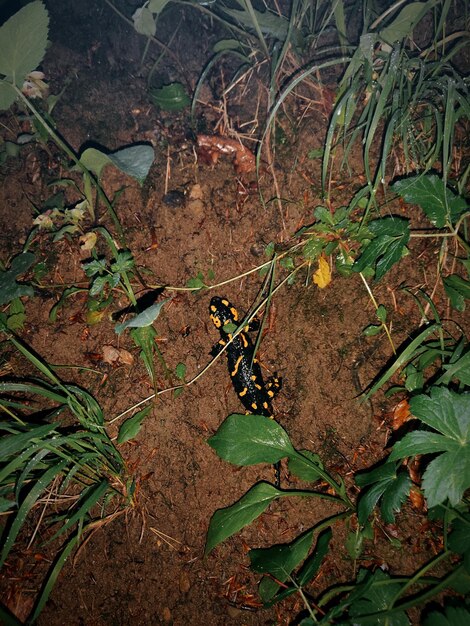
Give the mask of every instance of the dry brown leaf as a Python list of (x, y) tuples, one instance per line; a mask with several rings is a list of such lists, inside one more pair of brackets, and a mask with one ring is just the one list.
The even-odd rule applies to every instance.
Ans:
[(408, 399), (404, 399), (397, 404), (393, 409), (391, 413), (392, 419), (392, 430), (397, 430), (407, 421), (412, 418), (409, 405)]

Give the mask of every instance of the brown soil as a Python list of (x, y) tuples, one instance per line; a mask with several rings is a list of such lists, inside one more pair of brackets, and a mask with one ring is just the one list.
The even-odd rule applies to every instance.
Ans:
[[(335, 510), (317, 500), (278, 500), (254, 523), (203, 558), (207, 527), (214, 511), (232, 504), (258, 480), (274, 480), (272, 467), (236, 468), (220, 460), (206, 442), (229, 413), (242, 411), (222, 358), (176, 399), (172, 392), (159, 394), (136, 439), (119, 448), (140, 485), (136, 508), (93, 534), (73, 560), (66, 564), (40, 620), (39, 624), (102, 626), (137, 624), (287, 624), (305, 607), (297, 596), (275, 608), (254, 610), (258, 577), (248, 570), (247, 549), (287, 542)], [(137, 76), (140, 39), (102, 6), (90, 21), (84, 8), (65, 24), (61, 11), (53, 12), (52, 44), (43, 66), (54, 93), (71, 80), (53, 113), (59, 131), (77, 151), (90, 139), (111, 150), (138, 141), (153, 140), (157, 157), (144, 186), (108, 167), (102, 183), (109, 198), (124, 188), (115, 205), (129, 247), (148, 284), (182, 287), (199, 273), (213, 272), (212, 285), (242, 274), (266, 261), (263, 248), (270, 242), (284, 243), (301, 225), (313, 222), (313, 210), (321, 201), (319, 160), (308, 159), (308, 152), (321, 146), (326, 124), (323, 110), (310, 109), (299, 132), (276, 156), (276, 178), (284, 200), (281, 210), (273, 200), (262, 207), (252, 174), (238, 176), (229, 158), (222, 157), (213, 167), (197, 161), (192, 140), (186, 138), (188, 120), (181, 115), (159, 112), (148, 100), (144, 79)], [(389, 432), (382, 420), (390, 404), (377, 397), (365, 404), (356, 398), (392, 355), (385, 337), (364, 338), (360, 331), (374, 320), (374, 308), (358, 276), (344, 278), (334, 275), (330, 286), (320, 291), (305, 271), (275, 296), (259, 354), (264, 368), (283, 377), (283, 389), (274, 402), (275, 419), (287, 430), (296, 448), (317, 451), (328, 468), (345, 476), (353, 496), (352, 473), (381, 459)], [(75, 237), (52, 244), (48, 236), (40, 236), (34, 248), (49, 270), (36, 297), (27, 300), (27, 319), (22, 336), (49, 364), (85, 366), (95, 371), (62, 370), (62, 378), (78, 382), (96, 396), (110, 421), (154, 392), (148, 376), (128, 333), (117, 336), (108, 314), (99, 325), (86, 325), (86, 301), (77, 295), (60, 312), (56, 324), (47, 319), (63, 285), (87, 283), (80, 264), (85, 257)], [(249, 309), (263, 281), (256, 271), (212, 291), (167, 291), (172, 296), (155, 325), (160, 349), (171, 373), (179, 362), (186, 364), (188, 381), (206, 366), (218, 334), (209, 319), (208, 304), (214, 294), (226, 296), (243, 312)], [(32, 223), (32, 205), (40, 207), (51, 193), (48, 183), (66, 172), (54, 146), (50, 156), (37, 144), (24, 147), (19, 159), (7, 161), (2, 176), (0, 228), (4, 261), (19, 251)], [(386, 306), (393, 319), (394, 339), (397, 346), (419, 322), (419, 311), (399, 285), (428, 285), (435, 270), (433, 241), (413, 243), (410, 254), (374, 288), (375, 298)], [(392, 573), (408, 574), (433, 555), (431, 535), (415, 533), (425, 519), (406, 504), (397, 525), (402, 548), (391, 550), (382, 535), (365, 549), (365, 564), (380, 563)], [(11, 558), (17, 572), (1, 584), (9, 592), (9, 606), (23, 619), (27, 616), (44, 570), (39, 552), (24, 548)], [(314, 595), (331, 584), (354, 578), (355, 565), (344, 550), (345, 527), (334, 527), (333, 549), (322, 569), (322, 577), (308, 589)], [(359, 184), (360, 158), (352, 159), (358, 171), (341, 174), (332, 184), (335, 207), (347, 202)], [(109, 366), (101, 358), (104, 345), (127, 349), (134, 357), (132, 365)], [(259, 182), (265, 198), (275, 195), (271, 171), (263, 164)], [(186, 200), (174, 206), (164, 201), (165, 193), (174, 190), (184, 191)], [(178, 382), (166, 378), (157, 360), (157, 385), (160, 390)], [(187, 201), (194, 184), (201, 186), (202, 205)], [(14, 110), (1, 118), (8, 128), (18, 131)], [(207, 108), (200, 107), (209, 131), (217, 116)], [(282, 487), (299, 486), (283, 467)], [(93, 31), (91, 21), (103, 29), (104, 15), (116, 30)], [(118, 294), (110, 312), (129, 304)], [(113, 232), (113, 224), (100, 208), (100, 221)], [(108, 427), (114, 437), (124, 416)]]

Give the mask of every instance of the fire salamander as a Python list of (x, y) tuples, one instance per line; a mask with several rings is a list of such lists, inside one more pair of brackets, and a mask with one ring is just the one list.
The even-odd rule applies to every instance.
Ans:
[[(248, 412), (267, 416), (272, 418), (272, 408), (271, 403), (272, 399), (281, 387), (281, 380), (275, 377), (270, 378), (265, 384), (263, 380), (260, 366), (257, 359), (253, 357), (254, 346), (248, 334), (250, 329), (247, 325), (228, 345), (226, 351), (229, 371), (234, 388), (240, 400)], [(210, 316), (213, 323), (220, 332), (221, 338), (211, 351), (214, 357), (232, 338), (232, 333), (223, 328), (230, 324), (238, 326), (239, 318), (236, 308), (225, 298), (213, 297), (210, 303)]]

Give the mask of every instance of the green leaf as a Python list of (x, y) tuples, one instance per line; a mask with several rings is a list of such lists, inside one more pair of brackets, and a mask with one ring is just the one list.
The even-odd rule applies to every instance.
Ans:
[(355, 599), (352, 604), (350, 610), (350, 614), (353, 618), (352, 623), (358, 626), (369, 626), (387, 624), (387, 626), (408, 626), (410, 622), (405, 612), (403, 611), (393, 613), (382, 619), (379, 615), (361, 618), (361, 615), (369, 615), (381, 611), (387, 610), (401, 587), (400, 583), (380, 584), (390, 580), (390, 576), (380, 569), (378, 569), (371, 575), (372, 583), (359, 598)]
[(448, 546), (450, 550), (459, 554), (463, 554), (470, 550), (470, 517), (468, 514), (452, 521), (452, 530), (448, 539)]
[(448, 499), (451, 505), (457, 505), (461, 500), (465, 491), (470, 487), (470, 447), (467, 443), (465, 450), (456, 450), (452, 452), (446, 452), (442, 454), (429, 463), (423, 475), (422, 484), (428, 507), (430, 508), (444, 502)]
[(107, 154), (95, 148), (87, 148), (80, 157), (80, 161), (86, 168), (95, 173), (98, 178), (101, 178), (102, 171), (105, 166), (110, 164), (116, 167), (126, 174), (143, 183), (149, 171), (154, 159), (154, 148), (149, 144), (141, 144), (123, 148), (113, 153)]
[(153, 88), (149, 90), (150, 96), (155, 105), (166, 111), (178, 111), (188, 106), (191, 101), (184, 87), (181, 83), (176, 82), (159, 88)]
[(408, 36), (412, 36), (413, 30), (416, 25), (422, 18), (427, 11), (431, 8), (431, 4), (427, 2), (411, 2), (405, 6), (391, 24), (380, 30), (380, 37), (387, 43), (391, 45), (402, 40)]
[(211, 519), (207, 536), (205, 551), (205, 555), (211, 552), (214, 547), (250, 523), (266, 510), (270, 503), (284, 494), (269, 483), (262, 482), (255, 485), (237, 502), (233, 505), (215, 512)]
[(251, 569), (259, 573), (270, 573), (279, 581), (284, 582), (290, 575), (293, 570), (306, 558), (312, 544), (314, 532), (313, 530), (309, 530), (289, 544), (283, 544), (261, 549), (254, 549), (249, 551), (250, 565)]
[(123, 274), (132, 270), (135, 266), (135, 262), (131, 251), (126, 249), (127, 250), (120, 250), (115, 261), (110, 265), (110, 270), (114, 273)]
[(25, 76), (37, 68), (44, 58), (47, 42), (49, 18), (47, 10), (42, 2), (36, 1), (25, 6), (12, 16), (0, 29), (0, 73), (15, 83), (18, 87), (22, 86)]
[(443, 434), (456, 439), (462, 444), (468, 442), (470, 438), (470, 393), (459, 394), (444, 387), (432, 387), (429, 395), (423, 394), (413, 397), (410, 401), (410, 410), (413, 415), (432, 428)]
[(162, 12), (165, 7), (171, 0), (150, 0), (148, 6), (149, 10), (153, 13), (154, 13), (158, 14)]
[(324, 558), (328, 554), (329, 546), (332, 536), (332, 530), (329, 528), (319, 534), (316, 545), (313, 551), (300, 570), (297, 577), (297, 582), (300, 587), (307, 585), (316, 575), (319, 570)]
[(449, 298), (453, 308), (461, 312), (465, 311), (465, 299), (470, 299), (470, 281), (464, 279), (457, 274), (453, 274), (443, 278), (443, 282), (446, 293)]
[(142, 410), (137, 412), (130, 418), (125, 421), (120, 427), (117, 439), (117, 443), (121, 444), (135, 438), (139, 432), (143, 421), (148, 414), (151, 410), (153, 406), (148, 406)]
[(178, 363), (175, 369), (175, 374), (178, 379), (184, 381), (186, 374), (186, 365), (183, 363)]
[(145, 180), (155, 157), (154, 149), (151, 144), (140, 144), (123, 148), (115, 152), (108, 155), (110, 162), (123, 172), (137, 180), (142, 184)]
[[(309, 530), (289, 544), (278, 545), (265, 549), (258, 549), (250, 550), (249, 555), (252, 569), (257, 572), (270, 574), (279, 581), (284, 582), (289, 578), (291, 573), (301, 562), (305, 560), (312, 544), (314, 530)], [(278, 583), (270, 578), (264, 578), (259, 588), (261, 598), (264, 603), (270, 602), (276, 594), (280, 587)], [(324, 541), (321, 541), (320, 549), (309, 561), (308, 571), (304, 568), (303, 580), (308, 581), (314, 576), (324, 556), (323, 547)], [(328, 543), (326, 543), (326, 552), (328, 549)], [(307, 583), (298, 583), (302, 585)], [(295, 587), (292, 592), (296, 591)]]
[(4, 305), (18, 297), (25, 296), (30, 296), (34, 295), (34, 289), (29, 285), (16, 283), (17, 277), (27, 271), (35, 261), (35, 254), (28, 252), (24, 252), (13, 258), (9, 269), (0, 273), (0, 306)]
[(367, 337), (370, 337), (378, 335), (383, 329), (384, 328), (380, 325), (375, 325), (371, 324), (369, 325), (363, 329), (362, 334)]
[(357, 272), (361, 272), (367, 268), (375, 269), (375, 276), (377, 281), (381, 279), (384, 275), (405, 253), (410, 234), (409, 229), (409, 223), (407, 219), (395, 217), (385, 217), (371, 222), (367, 228), (376, 236), (365, 248), (361, 255), (356, 261), (353, 266), (353, 270)]
[(425, 424), (438, 432), (417, 431), (406, 435), (400, 442), (396, 443), (389, 458), (390, 461), (418, 454), (435, 453), (443, 452), (439, 456), (429, 463), (423, 475), (423, 489), (429, 508), (445, 502), (448, 498), (452, 506), (459, 503), (465, 490), (470, 487), (470, 393), (459, 394), (444, 387), (432, 387), (429, 395), (423, 394), (413, 397), (410, 402), (411, 413)]
[(316, 466), (323, 470), (323, 465), (319, 456), (316, 454), (308, 450), (302, 450), (295, 456), (289, 459), (288, 466), (289, 472), (296, 476), (302, 480), (314, 482), (321, 478), (315, 466)]
[(385, 323), (385, 322), (387, 318), (387, 311), (384, 305), (379, 305), (379, 306), (376, 311), (376, 316), (380, 322)]
[(215, 449), (220, 458), (237, 465), (243, 466), (264, 463), (274, 464), (286, 456), (296, 456), (297, 454), (291, 443), (286, 431), (275, 421), (266, 416), (258, 415), (251, 415), (231, 414), (222, 424), (215, 435), (208, 440), (209, 445)]
[(141, 313), (123, 323), (116, 325), (115, 330), (116, 334), (120, 334), (127, 328), (141, 328), (151, 326), (155, 320), (159, 317), (161, 310), (165, 303), (169, 301), (169, 298), (154, 304), (146, 309)]
[(25, 497), (9, 529), (8, 534), (4, 542), (0, 559), (0, 567), (2, 567), (9, 553), (18, 534), (24, 525), (28, 514), (42, 493), (48, 486), (65, 468), (69, 462), (68, 458), (58, 462), (42, 474), (38, 480), (34, 482), (32, 487)]
[(451, 362), (443, 364), (442, 367), (445, 373), (436, 381), (436, 384), (441, 385), (449, 385), (454, 378), (458, 380), (465, 385), (470, 386), (470, 351), (467, 347), (467, 351), (455, 361), (451, 360)]
[(428, 614), (423, 621), (423, 626), (467, 626), (470, 622), (470, 610), (465, 606), (448, 606), (444, 608), (445, 613), (434, 611)]
[(413, 204), (418, 204), (423, 210), (431, 222), (438, 228), (442, 228), (448, 223), (454, 223), (459, 216), (466, 210), (467, 206), (466, 202), (462, 197), (458, 196), (445, 186), (443, 180), (433, 173), (428, 175), (416, 176), (398, 181), (391, 185), (391, 189), (402, 197), (407, 202)]
[(6, 110), (15, 102), (17, 95), (12, 86), (8, 82), (0, 80), (0, 110)]
[(132, 17), (134, 27), (137, 32), (138, 33), (148, 37), (153, 37), (156, 33), (156, 22), (150, 9), (144, 6), (136, 9)]
[(313, 492), (298, 490), (279, 490), (269, 483), (261, 482), (255, 485), (236, 503), (226, 508), (217, 510), (212, 517), (209, 526), (206, 543), (205, 556), (217, 545), (250, 523), (266, 510), (271, 502), (281, 497), (295, 496), (300, 497), (310, 497), (314, 495)]
[(369, 472), (356, 476), (356, 483), (363, 487), (370, 487), (364, 491), (361, 491), (358, 507), (358, 520), (361, 525), (365, 525), (369, 516), (380, 499), (382, 499), (380, 507), (383, 519), (388, 523), (394, 523), (394, 513), (399, 511), (401, 505), (406, 498), (411, 488), (411, 481), (407, 473), (403, 471), (397, 473), (396, 463), (387, 462), (382, 465)]
[(360, 529), (358, 529), (354, 532), (349, 532), (346, 537), (345, 546), (347, 552), (349, 556), (352, 560), (358, 560), (362, 553), (364, 537)]

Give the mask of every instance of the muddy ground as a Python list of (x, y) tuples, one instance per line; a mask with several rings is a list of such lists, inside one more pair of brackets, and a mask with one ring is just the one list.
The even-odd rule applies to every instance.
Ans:
[[(284, 245), (301, 226), (313, 222), (313, 209), (320, 204), (320, 162), (308, 154), (321, 146), (327, 126), (324, 107), (310, 105), (298, 130), (276, 154), (274, 174), (284, 202), (261, 204), (257, 184), (267, 200), (275, 196), (272, 170), (263, 162), (258, 183), (254, 173), (238, 174), (229, 158), (223, 156), (212, 167), (197, 156), (187, 114), (161, 112), (151, 103), (145, 86), (149, 63), (139, 68), (144, 42), (103, 3), (82, 2), (59, 8), (51, 2), (51, 46), (42, 67), (55, 94), (68, 84), (53, 113), (61, 134), (77, 152), (90, 141), (112, 150), (138, 141), (153, 142), (156, 158), (144, 186), (108, 167), (102, 183), (109, 198), (122, 189), (115, 205), (128, 245), (148, 285), (168, 285), (165, 294), (172, 297), (157, 322), (158, 344), (170, 373), (178, 363), (186, 364), (188, 381), (207, 365), (218, 333), (209, 320), (208, 305), (213, 294), (227, 297), (243, 312), (249, 309), (263, 282), (256, 271), (214, 290), (177, 291), (200, 272), (214, 284), (239, 276), (265, 262), (264, 250), (269, 241)], [(287, 542), (334, 511), (319, 501), (283, 499), (272, 504), (265, 515), (203, 558), (207, 528), (213, 512), (238, 500), (257, 480), (274, 480), (272, 467), (236, 468), (220, 460), (206, 442), (229, 413), (244, 411), (231, 386), (224, 359), (219, 359), (200, 379), (175, 398), (173, 392), (159, 394), (137, 437), (119, 448), (140, 486), (135, 508), (93, 534), (62, 573), (38, 624), (99, 626), (172, 624), (288, 624), (305, 608), (297, 596), (267, 611), (256, 606), (257, 576), (248, 570), (248, 549)], [(321, 291), (312, 281), (311, 272), (301, 271), (293, 284), (282, 287), (273, 300), (259, 354), (266, 376), (277, 371), (284, 384), (274, 403), (274, 418), (287, 430), (296, 448), (317, 451), (327, 467), (345, 477), (353, 496), (352, 474), (382, 458), (389, 433), (386, 416), (393, 403), (378, 396), (361, 403), (357, 396), (391, 358), (391, 347), (384, 336), (365, 338), (360, 331), (374, 320), (374, 308), (358, 275), (346, 279), (334, 274), (331, 284)], [(152, 385), (129, 334), (117, 335), (107, 314), (99, 324), (87, 325), (85, 298), (74, 296), (52, 324), (47, 316), (64, 286), (88, 284), (80, 264), (87, 256), (73, 236), (52, 244), (47, 235), (39, 235), (33, 248), (48, 268), (35, 297), (26, 301), (27, 319), (21, 335), (49, 364), (83, 366), (93, 371), (64, 369), (61, 375), (84, 386), (98, 399), (109, 421), (153, 393)], [(67, 171), (56, 148), (32, 144), (2, 167), (0, 230), (3, 262), (19, 251), (32, 226), (33, 208), (42, 206), (53, 190), (47, 184)], [(418, 324), (421, 316), (411, 297), (398, 288), (402, 286), (434, 288), (437, 248), (432, 240), (412, 240), (410, 253), (374, 289), (375, 298), (392, 314), (395, 345), (399, 345)], [(393, 550), (382, 532), (366, 546), (363, 563), (380, 565), (393, 573), (408, 574), (434, 554), (433, 531), (425, 528), (423, 515), (406, 503), (397, 524), (401, 547)], [(49, 552), (20, 547), (2, 584), (10, 606), (23, 620), (31, 607), (44, 572), (43, 559), (53, 558)], [(334, 527), (333, 549), (309, 591), (314, 595), (333, 583), (352, 579), (356, 566), (344, 550), (345, 527)], [(357, 170), (335, 173), (331, 183), (333, 208), (346, 204), (362, 181), (360, 151), (350, 161)], [(215, 100), (198, 105), (198, 115), (207, 133), (214, 129), (223, 114)], [(132, 363), (107, 364), (102, 357), (105, 345), (126, 349), (133, 357)], [(4, 138), (18, 131), (17, 109), (2, 115)], [(156, 362), (158, 389), (164, 389), (178, 382)], [(198, 39), (193, 66), (188, 60), (186, 71), (194, 81), (204, 44)], [(282, 467), (282, 487), (300, 486)], [(439, 287), (434, 295), (437, 308), (446, 311), (446, 301)], [(98, 220), (113, 232), (113, 225), (101, 206)], [(118, 293), (110, 313), (129, 303)], [(187, 201), (196, 184), (202, 203)], [(108, 426), (115, 437), (124, 416)], [(182, 191), (176, 203), (165, 194)], [(405, 214), (405, 208), (397, 205), (390, 212)], [(145, 291), (136, 283), (137, 296)], [(280, 269), (278, 281), (287, 275)]]

